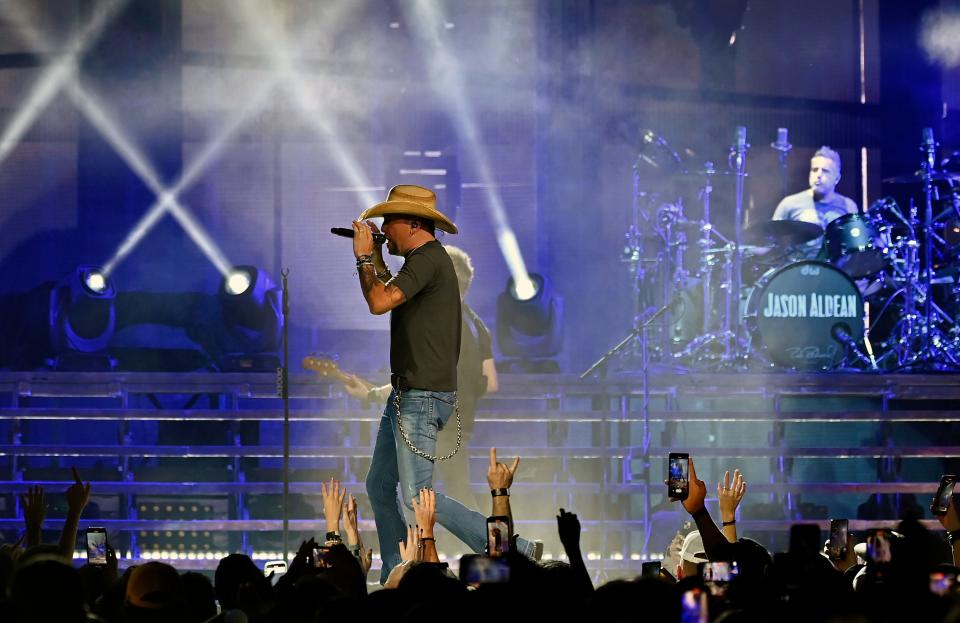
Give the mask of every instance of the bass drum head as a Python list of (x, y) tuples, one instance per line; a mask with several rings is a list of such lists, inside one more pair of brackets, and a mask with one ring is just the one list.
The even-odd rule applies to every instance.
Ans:
[(779, 366), (801, 370), (818, 370), (834, 368), (844, 359), (845, 348), (833, 335), (834, 326), (838, 326), (855, 341), (859, 342), (863, 335), (863, 299), (854, 281), (838, 268), (821, 261), (805, 260), (768, 272), (757, 284), (751, 295), (748, 307), (748, 315), (755, 343), (771, 361)]

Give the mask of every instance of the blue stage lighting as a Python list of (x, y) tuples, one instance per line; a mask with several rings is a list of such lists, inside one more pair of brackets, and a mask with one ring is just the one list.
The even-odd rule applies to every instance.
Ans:
[(96, 269), (90, 269), (83, 274), (83, 282), (87, 289), (94, 294), (100, 295), (107, 289), (108, 283), (106, 276), (100, 271)]
[(225, 353), (276, 353), (279, 349), (282, 329), (284, 320), (281, 305), (281, 291), (264, 271), (253, 266), (237, 266), (230, 270), (222, 281), (219, 298), (222, 315), (229, 337), (222, 350)]
[(100, 353), (105, 351), (114, 333), (116, 326), (116, 314), (115, 307), (116, 291), (112, 281), (97, 266), (79, 266), (52, 288), (50, 295), (49, 324), (51, 344), (55, 353), (61, 354), (70, 352), (89, 353)]
[(530, 273), (529, 280), (532, 285), (519, 288), (512, 277), (508, 280), (506, 290), (499, 295), (497, 302), (496, 323), (497, 342), (501, 353), (505, 356), (526, 360), (555, 357), (563, 349), (563, 299), (553, 294), (550, 280), (538, 274)]
[(238, 268), (234, 268), (225, 278), (224, 287), (224, 291), (231, 295), (241, 295), (251, 286), (251, 277), (248, 272)]

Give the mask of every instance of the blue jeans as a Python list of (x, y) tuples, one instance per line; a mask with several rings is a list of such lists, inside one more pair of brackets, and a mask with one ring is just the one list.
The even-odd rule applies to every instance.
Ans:
[[(412, 452), (400, 435), (397, 425), (394, 390), (388, 400), (381, 419), (372, 460), (366, 479), (366, 486), (374, 515), (382, 560), (381, 583), (385, 582), (392, 568), (401, 562), (398, 544), (407, 537), (406, 524), (397, 494), (398, 483), (403, 505), (412, 511), (412, 500), (422, 488), (432, 488), (434, 463)], [(436, 454), (437, 432), (444, 427), (454, 412), (455, 393), (410, 389), (401, 392), (400, 410), (404, 429), (413, 444), (427, 454)], [(486, 545), (486, 515), (469, 509), (455, 499), (436, 493), (436, 521), (462, 541), (475, 552), (482, 553)], [(527, 553), (532, 552), (533, 544), (518, 538), (518, 550)]]

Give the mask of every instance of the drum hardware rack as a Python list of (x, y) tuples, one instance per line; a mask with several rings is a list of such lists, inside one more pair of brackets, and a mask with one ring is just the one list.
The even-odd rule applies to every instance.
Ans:
[[(743, 195), (746, 178), (746, 127), (737, 127), (735, 141), (728, 151), (728, 171), (716, 171), (708, 161), (701, 170), (689, 170), (664, 139), (647, 129), (633, 171), (633, 222), (628, 233), (624, 259), (629, 259), (637, 298), (636, 328), (646, 321), (641, 310), (655, 310), (661, 324), (648, 329), (650, 353), (641, 352), (642, 340), (624, 339), (635, 346), (631, 356), (699, 370), (738, 371), (778, 368), (789, 370), (889, 372), (900, 370), (941, 371), (960, 369), (960, 276), (935, 274), (938, 258), (946, 257), (947, 267), (960, 263), (960, 244), (937, 234), (937, 226), (960, 232), (960, 175), (936, 170), (936, 144), (931, 128), (923, 130), (923, 162), (918, 173), (883, 180), (894, 184), (922, 184), (922, 217), (914, 201), (906, 218), (892, 198), (884, 197), (861, 212), (847, 214), (827, 223), (826, 228), (799, 221), (767, 221), (744, 227)], [(799, 320), (761, 330), (760, 313), (767, 299), (800, 282), (791, 282), (788, 250), (818, 238), (822, 239), (821, 254), (807, 272), (821, 271), (826, 277), (810, 279), (799, 285), (824, 298), (855, 296), (860, 313), (830, 322)], [(735, 183), (733, 237), (725, 238), (711, 222), (711, 203), (715, 175), (730, 175)], [(684, 197), (664, 182), (695, 177), (701, 180), (698, 191), (704, 214), (699, 222), (684, 217)], [(685, 268), (686, 230), (699, 229), (697, 265), (691, 271)], [(771, 146), (780, 152), (781, 173), (791, 148), (783, 128)], [(951, 184), (952, 205), (939, 210), (937, 181)], [(747, 259), (774, 265), (759, 278), (746, 276)], [(945, 304), (935, 286), (953, 284)], [(644, 183), (640, 169), (651, 164), (655, 174)], [(784, 334), (812, 342), (779, 343)], [(820, 293), (816, 288), (833, 280), (837, 289)], [(660, 269), (655, 276), (647, 267), (655, 261)], [(627, 352), (623, 341), (611, 353)], [(798, 330), (780, 330), (777, 326), (796, 326)], [(723, 304), (714, 313), (713, 306), (722, 297)], [(832, 277), (839, 272), (846, 280)], [(703, 316), (696, 316), (698, 303)], [(779, 269), (770, 260), (780, 260)]]

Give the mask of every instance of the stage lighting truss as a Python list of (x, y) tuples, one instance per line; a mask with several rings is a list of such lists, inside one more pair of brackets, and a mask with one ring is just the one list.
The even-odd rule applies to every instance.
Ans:
[(529, 284), (518, 283), (511, 277), (508, 281), (505, 291), (499, 295), (497, 302), (496, 323), (497, 342), (502, 355), (525, 360), (555, 357), (563, 348), (563, 305), (562, 298), (553, 294), (550, 279), (535, 273), (529, 273)]
[(115, 308), (116, 292), (113, 282), (99, 267), (85, 265), (78, 267), (53, 287), (50, 294), (49, 317), (50, 340), (54, 352), (61, 355), (65, 353), (105, 353), (116, 327), (116, 312)]

